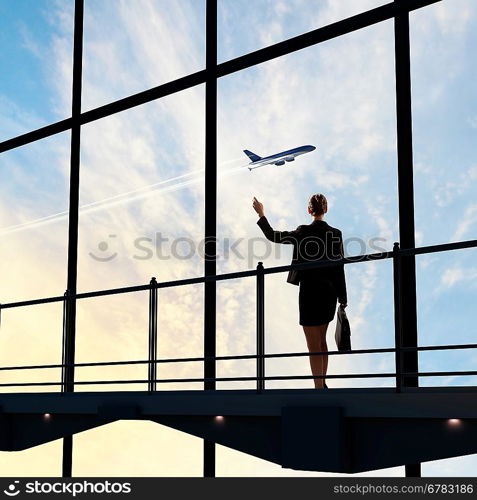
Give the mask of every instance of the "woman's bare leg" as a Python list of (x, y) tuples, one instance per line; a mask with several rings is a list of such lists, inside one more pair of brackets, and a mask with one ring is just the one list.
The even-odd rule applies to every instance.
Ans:
[[(315, 326), (303, 326), (309, 351), (310, 352), (320, 352), (327, 351), (326, 336), (326, 332), (328, 327), (328, 323)], [(310, 363), (312, 374), (316, 376), (326, 375), (328, 363), (328, 355), (316, 355), (314, 356), (310, 356)], [(314, 379), (315, 388), (324, 388), (324, 379)]]
[[(328, 349), (326, 339), (326, 331), (328, 327), (328, 324), (324, 325), (321, 326), (326, 326), (325, 330), (322, 336), (322, 346), (321, 351), (326, 351), (327, 353)], [(323, 365), (324, 363), (323, 374), (325, 375), (327, 374), (328, 362), (328, 355), (324, 355), (323, 358)]]

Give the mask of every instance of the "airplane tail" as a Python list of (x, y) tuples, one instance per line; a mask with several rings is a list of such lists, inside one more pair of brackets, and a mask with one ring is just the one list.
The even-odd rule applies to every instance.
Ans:
[(252, 152), (248, 150), (244, 150), (244, 152), (250, 159), (253, 162), (263, 159), (261, 157)]

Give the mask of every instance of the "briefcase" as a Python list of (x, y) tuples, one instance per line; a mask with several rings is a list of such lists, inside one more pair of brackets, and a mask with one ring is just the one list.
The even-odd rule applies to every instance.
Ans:
[(337, 320), (335, 334), (335, 338), (338, 350), (341, 351), (351, 350), (351, 341), (350, 337), (351, 333), (350, 330), (350, 326), (345, 310), (343, 306), (339, 305), (337, 313)]

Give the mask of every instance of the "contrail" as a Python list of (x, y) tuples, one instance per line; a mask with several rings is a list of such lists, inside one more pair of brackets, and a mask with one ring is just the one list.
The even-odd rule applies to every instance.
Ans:
[[(203, 169), (192, 172), (156, 183), (134, 190), (101, 200), (80, 206), (79, 210), (84, 213), (88, 209), (104, 205), (117, 199), (123, 198), (126, 199), (133, 194), (155, 189), (156, 189), (161, 185), (175, 181), (182, 178), (188, 177), (192, 175), (198, 175)], [(61, 212), (16, 225), (7, 227), (0, 230), (0, 234), (4, 234), (42, 223), (61, 218), (69, 214), (69, 210)]]
[[(94, 202), (83, 205), (79, 207), (79, 215), (95, 212), (107, 208), (150, 196), (153, 194), (176, 191), (185, 187), (196, 183), (203, 180), (202, 174), (206, 169), (200, 169), (136, 189)], [(69, 211), (58, 212), (38, 219), (0, 229), (0, 236), (6, 235), (17, 232), (46, 225), (63, 219), (68, 216)], [(218, 171), (217, 177), (225, 177), (244, 169), (245, 165), (231, 168), (222, 171)], [(229, 160), (220, 164), (228, 164), (239, 160)]]

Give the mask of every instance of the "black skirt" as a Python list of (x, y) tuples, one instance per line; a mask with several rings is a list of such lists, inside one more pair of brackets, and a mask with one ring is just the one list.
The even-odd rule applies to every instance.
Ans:
[(300, 281), (299, 298), (299, 324), (303, 326), (315, 326), (325, 324), (333, 320), (336, 311), (337, 299), (337, 293), (335, 288), (330, 280), (309, 279)]

